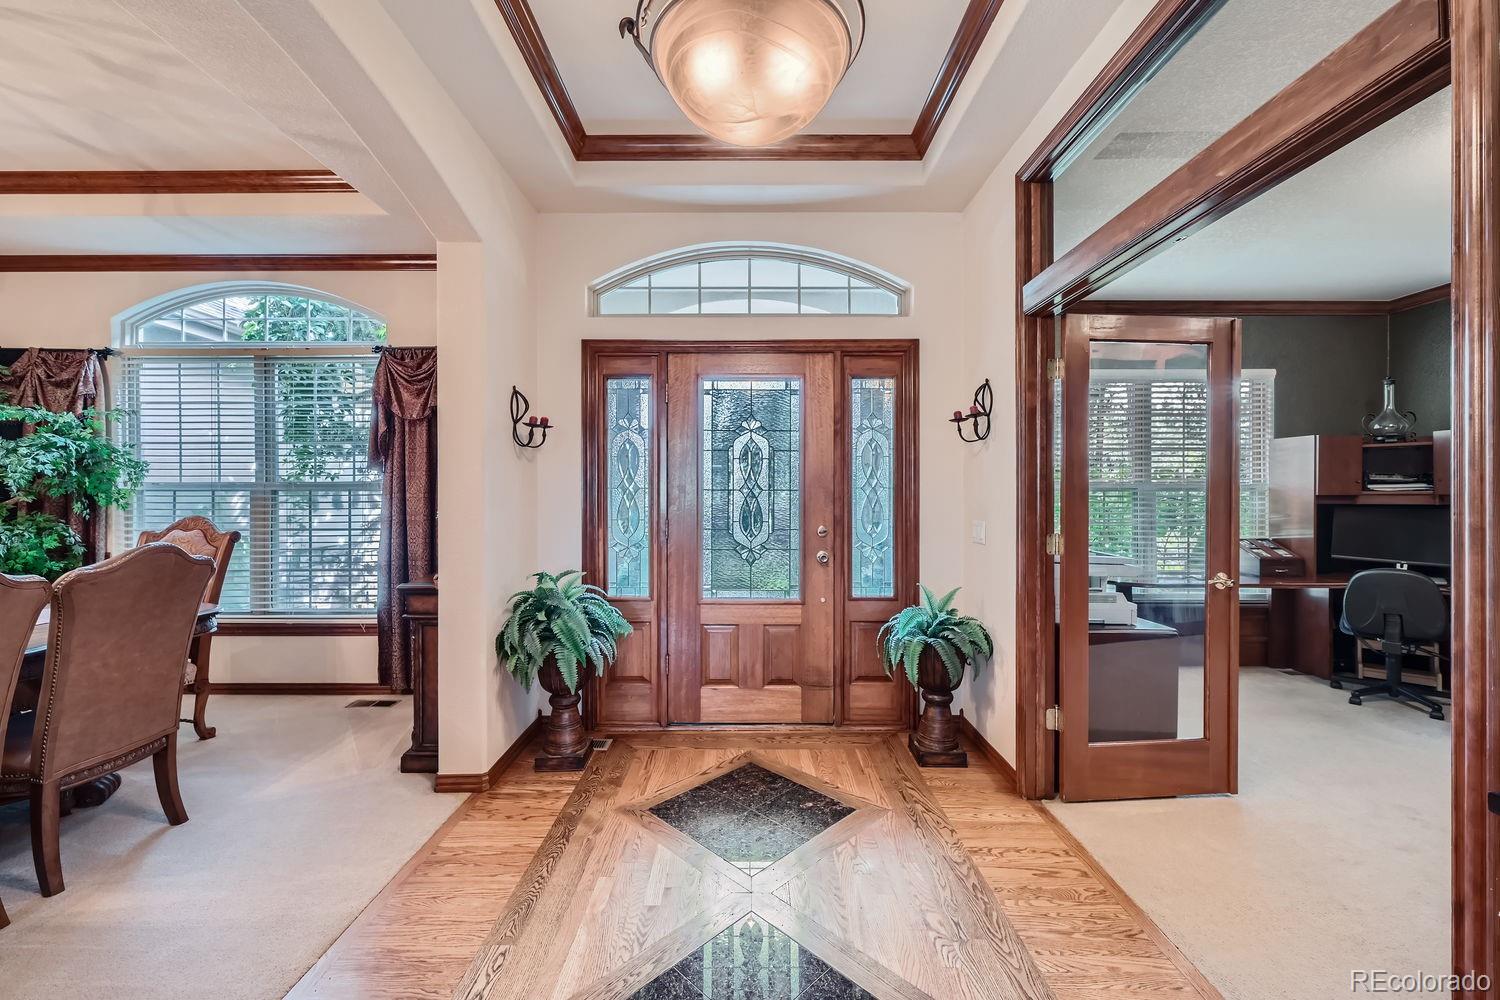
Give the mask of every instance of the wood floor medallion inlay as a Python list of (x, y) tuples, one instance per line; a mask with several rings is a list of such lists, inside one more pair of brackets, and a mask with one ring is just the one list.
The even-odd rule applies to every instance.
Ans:
[(626, 1000), (667, 997), (691, 1000), (815, 1000), (872, 997), (882, 1000), (1000, 1000), (1053, 997), (1050, 987), (898, 738), (792, 738), (744, 747), (723, 740), (676, 745), (659, 737), (620, 738), (591, 762), (453, 995), (462, 1000)]

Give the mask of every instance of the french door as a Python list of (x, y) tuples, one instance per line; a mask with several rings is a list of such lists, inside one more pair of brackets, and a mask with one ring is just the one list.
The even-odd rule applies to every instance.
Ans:
[(1237, 721), (1237, 444), (1238, 320), (1068, 314), (1064, 322), (1061, 448), (1060, 667), (1060, 795), (1070, 801), (1235, 792)]
[(702, 344), (589, 342), (585, 346), (585, 568), (637, 630), (621, 643), (619, 661), (594, 682), (585, 706), (592, 727), (616, 730), (678, 724), (853, 724), (904, 729), (913, 717), (914, 692), (882, 670), (875, 636), (882, 623), (913, 598), (916, 588), (915, 344), (851, 341)]

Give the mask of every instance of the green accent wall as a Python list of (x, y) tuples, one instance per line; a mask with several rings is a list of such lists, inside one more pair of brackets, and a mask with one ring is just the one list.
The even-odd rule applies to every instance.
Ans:
[[(1275, 434), (1276, 438), (1318, 434), (1360, 434), (1364, 416), (1378, 411), (1382, 402), (1382, 381), (1386, 373), (1386, 316), (1251, 316), (1242, 318), (1242, 367), (1275, 369)], [(1419, 435), (1451, 427), (1451, 309), (1445, 301), (1392, 316), (1390, 371), (1397, 381), (1397, 406), (1417, 412)]]

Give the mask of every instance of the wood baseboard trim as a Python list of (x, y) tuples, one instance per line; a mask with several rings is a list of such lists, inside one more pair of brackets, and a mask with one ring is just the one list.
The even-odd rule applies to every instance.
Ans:
[(344, 695), (365, 696), (393, 694), (389, 686), (377, 683), (295, 683), (273, 682), (212, 682), (211, 694), (238, 695)]
[(1057, 835), (1085, 866), (1116, 898), (1121, 907), (1140, 923), (1149, 938), (1158, 945), (1164, 954), (1195, 987), (1204, 1000), (1224, 1000), (1223, 996), (1179, 949), (1156, 923), (1105, 870), (1091, 853), (1051, 810), (1041, 802), (1033, 800), (1029, 803), (1053, 829)]
[(1008, 761), (988, 742), (967, 717), (959, 715), (959, 725), (961, 735), (971, 741), (988, 762), (1008, 780), (1014, 787), (1018, 787), (1016, 772), (1013, 765)]
[(497, 785), (502, 775), (520, 756), (539, 733), (544, 723), (544, 717), (539, 710), (537, 717), (517, 738), (493, 765), (485, 773), (439, 773), (434, 779), (434, 790), (441, 793), (454, 792), (482, 793)]
[(327, 622), (311, 620), (303, 621), (273, 621), (250, 619), (235, 620), (220, 618), (215, 635), (223, 637), (354, 636), (376, 635), (377, 625), (374, 619), (366, 621), (343, 621)]

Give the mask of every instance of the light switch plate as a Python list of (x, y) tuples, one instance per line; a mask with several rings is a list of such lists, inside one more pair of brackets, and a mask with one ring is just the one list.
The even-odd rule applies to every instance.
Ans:
[(975, 520), (971, 522), (971, 538), (974, 543), (982, 545), (986, 544), (987, 523), (982, 520)]

